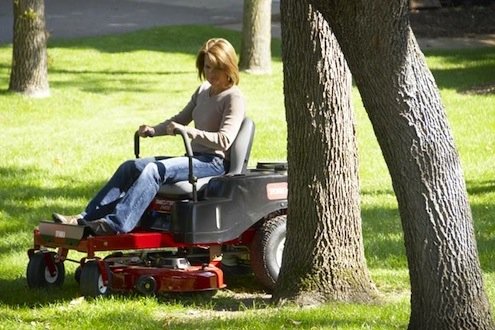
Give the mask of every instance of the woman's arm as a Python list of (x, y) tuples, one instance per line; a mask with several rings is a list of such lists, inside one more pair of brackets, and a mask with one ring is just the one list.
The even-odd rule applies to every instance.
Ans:
[(224, 151), (228, 150), (235, 139), (245, 116), (245, 108), (244, 99), (241, 94), (235, 94), (228, 98), (230, 99), (225, 103), (218, 130), (215, 131), (203, 130), (199, 128), (189, 127), (184, 127), (184, 129), (190, 138), (196, 143), (211, 149), (220, 150)]

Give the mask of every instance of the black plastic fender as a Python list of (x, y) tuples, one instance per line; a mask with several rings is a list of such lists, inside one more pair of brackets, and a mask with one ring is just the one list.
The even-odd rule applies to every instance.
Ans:
[(214, 178), (208, 183), (204, 199), (197, 202), (191, 201), (180, 201), (176, 203), (172, 211), (172, 223), (171, 230), (176, 241), (195, 244), (200, 243), (223, 243), (237, 238), (259, 220), (273, 212), (287, 208), (287, 175), (283, 173), (272, 172), (268, 173), (253, 172), (246, 175), (227, 176)]

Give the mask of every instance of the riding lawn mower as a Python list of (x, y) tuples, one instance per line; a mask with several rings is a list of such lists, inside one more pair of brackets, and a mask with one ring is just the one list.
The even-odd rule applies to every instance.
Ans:
[[(255, 130), (254, 123), (246, 117), (230, 150), (230, 165), (228, 173), (221, 176), (195, 179), (191, 164), (193, 155), (189, 139), (184, 131), (177, 131), (182, 137), (189, 161), (189, 177), (187, 181), (163, 185), (134, 230), (128, 233), (104, 236), (95, 236), (89, 227), (41, 221), (34, 231), (34, 246), (28, 250), (27, 281), (30, 288), (62, 286), (65, 278), (64, 262), (75, 262), (79, 264), (74, 274), (83, 296), (94, 297), (115, 292), (138, 292), (144, 294), (203, 292), (214, 293), (218, 290), (226, 287), (223, 270), (229, 265), (241, 262), (249, 264), (257, 280), (269, 290), (273, 288), (279, 271), (285, 239), (287, 204), (287, 162), (259, 162), (254, 169), (247, 167)], [(140, 136), (136, 133), (134, 137), (134, 152), (138, 159), (140, 152)], [(85, 256), (79, 260), (69, 259), (69, 251), (82, 252)]]

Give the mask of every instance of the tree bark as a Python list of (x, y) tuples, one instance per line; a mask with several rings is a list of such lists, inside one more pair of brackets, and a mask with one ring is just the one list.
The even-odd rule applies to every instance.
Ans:
[(411, 285), (411, 304), (410, 329), (494, 329), (490, 308), (485, 291), (477, 251), (470, 208), (459, 158), (438, 90), (410, 27), (407, 1), (396, 2), (385, 0), (375, 1), (359, 0), (350, 2), (341, 0), (327, 1), (311, 0), (329, 23), (341, 46), (356, 82), (388, 167), (397, 199), (403, 228)]
[(240, 58), (239, 66), (241, 70), (255, 74), (271, 74), (271, 0), (244, 0), (243, 24), (242, 35)]
[(10, 79), (9, 90), (14, 92), (18, 92), (33, 97), (45, 97), (50, 95), (48, 79), (47, 58), (47, 35), (45, 27), (44, 6), (44, 0), (17, 0), (13, 2), (14, 6), (14, 28), (13, 51), (12, 67)]
[(281, 5), (284, 75), (284, 94), (288, 129), (289, 203), (286, 240), (281, 268), (273, 297), (275, 301), (282, 302), (288, 300), (304, 305), (318, 304), (328, 300), (359, 301), (368, 300), (376, 294), (376, 290), (370, 278), (365, 262), (361, 228), (357, 151), (351, 97), (351, 75), (337, 42), (324, 19), (304, 0), (282, 0)]

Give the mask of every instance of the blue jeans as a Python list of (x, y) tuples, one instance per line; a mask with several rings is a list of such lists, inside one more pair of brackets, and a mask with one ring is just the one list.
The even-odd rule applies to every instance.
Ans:
[[(162, 184), (188, 180), (188, 171), (189, 165), (187, 157), (159, 158), (151, 157), (141, 159), (129, 160), (121, 164), (110, 180), (106, 184), (89, 203), (82, 214), (84, 221), (89, 221), (104, 218), (116, 232), (126, 233), (135, 228), (147, 208), (157, 193)], [(224, 160), (220, 157), (208, 154), (201, 154), (193, 156), (193, 173), (198, 178), (225, 174)]]

